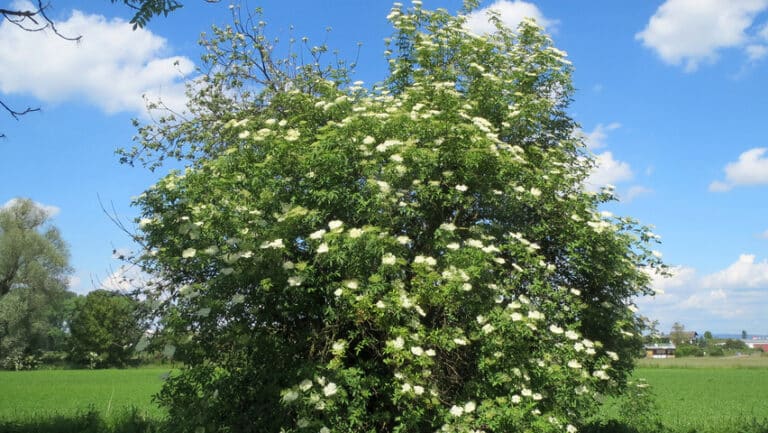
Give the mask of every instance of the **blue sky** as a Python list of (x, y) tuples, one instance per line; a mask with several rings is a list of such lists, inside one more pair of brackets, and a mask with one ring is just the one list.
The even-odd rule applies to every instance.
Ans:
[[(539, 1), (486, 1), (480, 6), (497, 8), (511, 25), (524, 16), (532, 16), (545, 26), (559, 48), (567, 51), (575, 67), (574, 83), (577, 90), (571, 110), (601, 165), (592, 176), (593, 184), (613, 183), (623, 200), (607, 209), (653, 225), (664, 241), (659, 247), (675, 276), (655, 283), (662, 294), (638, 301), (641, 313), (658, 320), (665, 331), (677, 320), (690, 329), (727, 333), (768, 334), (768, 220), (768, 126), (768, 87), (763, 80), (768, 69), (768, 0), (661, 0), (640, 2), (543, 0)], [(160, 96), (170, 104), (183, 105), (183, 81), (192, 77), (201, 52), (196, 41), (213, 24), (229, 23), (229, 4), (187, 0), (185, 7), (164, 18), (155, 18), (145, 30), (130, 31), (130, 10), (108, 1), (54, 1), (51, 13), (63, 33), (83, 35), (81, 44), (68, 43), (50, 35), (23, 33), (5, 23), (0, 24), (0, 98), (18, 108), (32, 106), (44, 109), (15, 121), (0, 112), (0, 131), (8, 136), (0, 142), (0, 206), (15, 197), (29, 197), (53, 210), (55, 222), (70, 245), (74, 269), (72, 288), (80, 294), (99, 286), (119, 287), (110, 276), (121, 271), (121, 263), (112, 258), (112, 250), (131, 248), (130, 241), (102, 210), (102, 205), (131, 226), (136, 212), (129, 203), (161, 174), (119, 165), (114, 150), (129, 145), (135, 132), (130, 118), (146, 118), (141, 95)], [(288, 2), (265, 0), (262, 5), (269, 34), (288, 39), (293, 24), (293, 36), (308, 36), (313, 43), (326, 41), (346, 58), (355, 58), (361, 41), (357, 78), (371, 84), (386, 76), (383, 39), (392, 33), (386, 17), (392, 4), (387, 0), (299, 0)], [(460, 0), (423, 0), (424, 7), (459, 10)]]

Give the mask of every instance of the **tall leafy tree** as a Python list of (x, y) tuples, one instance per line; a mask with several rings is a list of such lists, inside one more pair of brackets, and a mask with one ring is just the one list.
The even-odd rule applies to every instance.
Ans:
[(63, 337), (62, 328), (66, 319), (64, 312), (66, 299), (74, 295), (66, 290), (71, 269), (68, 264), (69, 256), (68, 249), (57, 228), (51, 225), (48, 212), (27, 199), (17, 199), (0, 209), (0, 360), (21, 356), (42, 350), (61, 349)]
[(396, 4), (389, 16), (394, 26), (388, 81), (368, 89), (349, 80), (344, 69), (273, 61), (261, 26), (218, 29), (207, 45), (211, 72), (192, 99), (192, 120), (168, 119), (141, 129), (143, 143), (125, 158), (148, 156), (188, 158), (190, 166), (163, 179), (136, 200), (143, 213), (140, 238), (148, 247), (140, 263), (159, 280), (151, 295), (165, 302), (165, 326), (183, 336), (186, 367), (167, 382), (159, 399), (168, 407), (173, 429), (240, 432), (317, 431), (361, 432), (574, 431), (596, 409), (599, 394), (623, 389), (639, 346), (641, 322), (633, 313), (632, 297), (650, 292), (647, 270), (662, 266), (650, 248), (656, 236), (633, 220), (598, 211), (601, 204), (614, 199), (609, 190), (594, 195), (582, 187), (593, 162), (566, 111), (571, 98), (570, 63), (533, 21), (524, 21), (515, 32), (493, 17), (498, 32), (480, 37), (466, 30), (464, 17), (423, 9), (417, 0), (409, 10)]

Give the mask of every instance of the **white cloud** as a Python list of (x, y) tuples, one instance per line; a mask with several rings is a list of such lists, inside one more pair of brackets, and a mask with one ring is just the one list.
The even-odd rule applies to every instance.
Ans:
[[(34, 205), (38, 208), (44, 211), (49, 218), (52, 218), (60, 213), (60, 208), (56, 206), (52, 205), (48, 205), (34, 201)], [(14, 198), (9, 200), (1, 206), (0, 205), (0, 210), (7, 208), (12, 206), (20, 200), (20, 198)]]
[(668, 269), (669, 276), (658, 275), (654, 273), (650, 274), (651, 278), (651, 286), (657, 293), (662, 294), (668, 293), (670, 289), (682, 287), (689, 285), (696, 277), (696, 271), (694, 268), (682, 266), (675, 266)]
[[(634, 174), (628, 162), (615, 160), (612, 151), (605, 151), (594, 156), (595, 165), (591, 174), (585, 182), (586, 189), (594, 192), (598, 191), (606, 185), (612, 185), (630, 180), (634, 178)], [(577, 131), (577, 137), (582, 139), (587, 147), (591, 151), (607, 147), (607, 139), (609, 133), (621, 128), (621, 124), (617, 122), (606, 124), (598, 123), (591, 132)], [(628, 201), (644, 193), (650, 192), (650, 190), (641, 186), (635, 186), (627, 193)]]
[[(768, 7), (768, 0), (745, 0), (733, 1), (711, 0), (668, 0), (656, 10), (645, 29), (635, 35), (636, 39), (641, 40), (645, 46), (656, 51), (665, 63), (676, 65), (683, 65), (687, 72), (694, 72), (701, 63), (712, 63), (717, 60), (719, 50), (727, 48), (741, 47), (749, 43), (752, 38), (747, 32), (757, 15)], [(754, 50), (747, 55), (757, 54)]]
[(607, 133), (621, 127), (621, 124), (617, 122), (613, 122), (607, 125), (600, 123), (590, 132), (584, 134), (587, 147), (591, 150), (599, 149), (606, 146)]
[(768, 155), (765, 155), (768, 150), (768, 148), (753, 148), (741, 154), (736, 162), (731, 162), (726, 165), (724, 169), (726, 176), (726, 181), (715, 181), (710, 184), (709, 190), (715, 192), (721, 192), (728, 191), (736, 186), (768, 184)]
[(121, 265), (117, 270), (102, 280), (101, 280), (99, 288), (107, 290), (118, 291), (130, 291), (136, 289), (145, 287), (151, 280), (150, 276), (142, 272), (139, 267), (132, 265)]
[(768, 287), (768, 260), (756, 261), (754, 255), (742, 254), (737, 261), (721, 271), (702, 276), (694, 268), (682, 266), (670, 268), (672, 276), (667, 278), (651, 275), (653, 288), (660, 292), (655, 297), (640, 297), (637, 301), (641, 314), (660, 321), (662, 325), (660, 329), (665, 329), (676, 321), (683, 323), (690, 329), (722, 331), (737, 330), (752, 327), (762, 322), (765, 309), (768, 305), (766, 294)]
[(68, 289), (72, 291), (78, 292), (81, 287), (82, 282), (82, 278), (81, 277), (76, 275), (73, 275), (68, 278)]
[(765, 57), (768, 53), (768, 46), (760, 44), (752, 44), (745, 47), (746, 52), (750, 61), (757, 61)]
[(635, 199), (639, 197), (645, 195), (650, 194), (654, 191), (652, 189), (639, 185), (635, 185), (631, 187), (622, 198), (622, 202), (627, 203), (631, 202)]
[(629, 164), (625, 162), (614, 159), (612, 152), (607, 151), (600, 154), (596, 155), (595, 160), (596, 165), (589, 177), (585, 183), (588, 190), (596, 191), (608, 184), (612, 185), (621, 182), (633, 179), (633, 173)]
[(768, 230), (766, 230), (760, 234), (759, 237), (763, 239), (768, 239)]
[(756, 256), (749, 254), (742, 254), (737, 261), (725, 269), (716, 273), (705, 276), (702, 280), (702, 286), (706, 288), (717, 289), (768, 289), (768, 260), (756, 262)]
[(542, 27), (551, 29), (558, 22), (555, 20), (551, 20), (545, 17), (535, 4), (519, 0), (510, 1), (508, 0), (497, 0), (489, 6), (472, 12), (468, 17), (466, 26), (472, 32), (478, 34), (488, 34), (496, 32), (495, 26), (488, 21), (488, 12), (493, 11), (497, 12), (502, 22), (508, 27), (512, 29), (516, 29), (520, 22), (525, 18), (533, 18)]
[(145, 113), (144, 93), (153, 100), (160, 96), (165, 104), (176, 109), (184, 108), (184, 76), (194, 71), (194, 63), (186, 57), (167, 55), (167, 41), (145, 29), (132, 30), (131, 24), (120, 19), (109, 20), (102, 16), (73, 11), (69, 18), (56, 24), (58, 29), (64, 35), (82, 35), (82, 40), (78, 43), (62, 39), (48, 32), (25, 32), (4, 20), (0, 26), (0, 91), (9, 94), (27, 94), (47, 103), (84, 100), (108, 113), (129, 112)]

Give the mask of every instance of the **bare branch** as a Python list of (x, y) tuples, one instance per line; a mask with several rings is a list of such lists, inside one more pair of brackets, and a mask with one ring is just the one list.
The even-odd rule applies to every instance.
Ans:
[(37, 10), (15, 10), (0, 8), (0, 15), (7, 21), (26, 31), (34, 32), (42, 31), (49, 28), (59, 37), (66, 40), (79, 42), (83, 36), (79, 35), (74, 37), (67, 36), (61, 33), (57, 28), (53, 20), (48, 17), (46, 10), (50, 7), (49, 3), (43, 4), (42, 0), (37, 0)]
[[(79, 42), (83, 36), (80, 35), (72, 37), (60, 32), (57, 28), (54, 21), (47, 15), (46, 10), (50, 7), (49, 3), (43, 3), (42, 0), (37, 0), (37, 9), (31, 10), (17, 10), (0, 8), (0, 16), (8, 22), (27, 32), (37, 32), (49, 29), (60, 38), (68, 41)], [(16, 120), (21, 116), (33, 112), (40, 111), (40, 108), (33, 108), (29, 107), (20, 111), (12, 108), (0, 99), (0, 106), (6, 111)], [(6, 136), (0, 132), (0, 139)]]
[(2, 106), (14, 119), (18, 120), (18, 116), (24, 115), (31, 112), (40, 111), (40, 108), (35, 108), (27, 107), (25, 110), (21, 111), (17, 111), (11, 108), (1, 100), (0, 101), (0, 106)]

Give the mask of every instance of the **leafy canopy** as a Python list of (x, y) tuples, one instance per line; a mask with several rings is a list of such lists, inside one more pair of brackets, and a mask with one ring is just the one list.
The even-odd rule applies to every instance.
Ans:
[(265, 72), (296, 70), (268, 62), (269, 42), (258, 33), (245, 35), (231, 29), (218, 30), (209, 45), (212, 63), (204, 88), (192, 97), (191, 120), (168, 119), (142, 129), (143, 151), (190, 159), (190, 168), (165, 177), (136, 200), (144, 215), (139, 223), (147, 250), (141, 261), (145, 270), (160, 277), (154, 296), (165, 301), (164, 322), (171, 333), (184, 333), (185, 370), (168, 381), (160, 397), (178, 430), (221, 431), (422, 432), (447, 431), (573, 431), (595, 410), (599, 393), (621, 390), (631, 370), (631, 358), (640, 345), (640, 322), (632, 311), (631, 298), (649, 292), (646, 269), (662, 266), (649, 248), (656, 236), (632, 220), (598, 212), (598, 205), (614, 198), (609, 190), (593, 195), (582, 188), (593, 162), (566, 111), (572, 91), (570, 63), (533, 21), (523, 21), (515, 32), (493, 17), (498, 32), (480, 37), (466, 30), (464, 17), (424, 9), (417, 0), (410, 9), (396, 4), (389, 16), (396, 30), (388, 51), (390, 77), (369, 89), (347, 80), (345, 70), (308, 65), (271, 81)]
[(83, 362), (97, 357), (99, 366), (124, 366), (130, 359), (134, 352), (134, 348), (143, 334), (144, 328), (140, 319), (140, 308), (137, 301), (126, 295), (105, 290), (96, 290), (89, 293), (78, 303), (77, 310), (69, 326), (71, 335), (72, 351), (75, 360)]
[(14, 199), (0, 209), (0, 368), (19, 368), (19, 360), (46, 350), (63, 350), (65, 343), (64, 327), (66, 318), (66, 302), (73, 294), (67, 291), (67, 281), (70, 273), (68, 249), (57, 228), (51, 225), (49, 212), (27, 199)]

